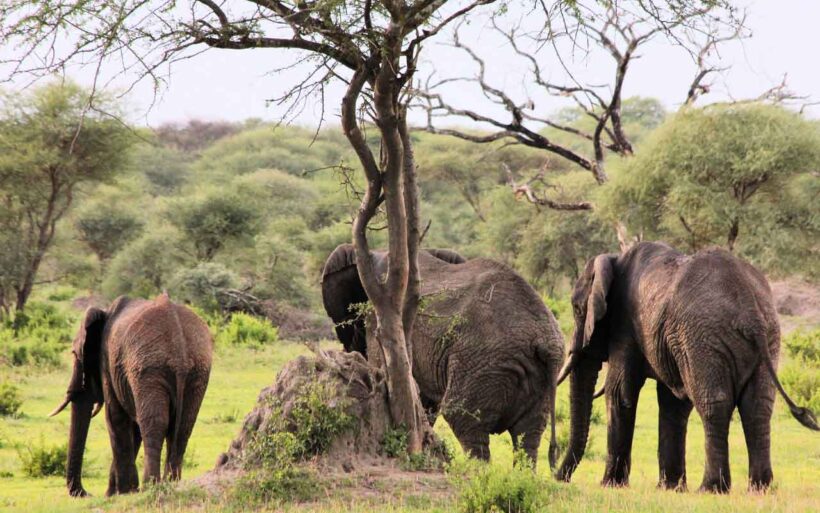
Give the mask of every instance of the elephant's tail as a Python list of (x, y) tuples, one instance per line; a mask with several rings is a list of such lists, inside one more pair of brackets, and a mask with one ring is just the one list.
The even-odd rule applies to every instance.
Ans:
[(820, 427), (814, 413), (807, 408), (798, 406), (788, 395), (779, 381), (769, 350), (769, 345), (765, 336), (754, 336), (766, 367), (776, 387), (788, 406), (792, 415), (804, 426), (815, 431), (820, 431)]
[(556, 418), (555, 411), (556, 409), (555, 392), (553, 392), (553, 398), (550, 410), (550, 423), (551, 435), (548, 452), (548, 458), (551, 471), (554, 471), (559, 453), (559, 449), (556, 438)]

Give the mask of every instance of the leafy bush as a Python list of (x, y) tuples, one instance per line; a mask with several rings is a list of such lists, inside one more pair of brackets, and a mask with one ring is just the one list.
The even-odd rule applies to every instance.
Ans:
[(15, 366), (34, 365), (49, 367), (55, 367), (60, 365), (63, 352), (71, 341), (73, 337), (73, 322), (52, 305), (34, 302), (29, 302), (25, 311), (16, 313), (11, 319), (7, 319), (0, 327), (0, 359), (9, 365)]
[(238, 276), (222, 264), (209, 262), (199, 264), (195, 267), (178, 271), (174, 276), (171, 283), (171, 289), (172, 295), (180, 300), (194, 305), (201, 308), (207, 312), (221, 312), (224, 306), (224, 296), (226, 291), (237, 288), (239, 280)]
[(247, 473), (237, 480), (233, 493), (232, 501), (239, 505), (258, 504), (274, 501), (304, 502), (316, 497), (320, 489), (316, 473), (312, 470), (291, 465), (279, 468), (252, 471)]
[(536, 473), (524, 454), (515, 454), (515, 463), (512, 470), (504, 469), (481, 462), (471, 461), (452, 466), (449, 471), (455, 482), (459, 496), (458, 500), (459, 510), (464, 513), (527, 513), (545, 510), (550, 492), (554, 490), (555, 486)]
[(26, 476), (33, 477), (60, 476), (65, 474), (67, 459), (67, 444), (52, 446), (47, 446), (41, 438), (38, 444), (31, 444), (24, 448), (18, 450), (18, 455), (22, 464), (22, 469)]
[(791, 363), (782, 369), (779, 375), (780, 380), (790, 396), (798, 405), (808, 408), (815, 412), (820, 412), (820, 366), (814, 365), (807, 365), (796, 363)]
[(154, 228), (128, 244), (114, 256), (109, 265), (102, 286), (103, 294), (110, 298), (125, 295), (140, 297), (149, 297), (158, 294), (167, 284), (181, 257), (177, 248), (178, 234), (170, 229)]
[(266, 319), (256, 317), (242, 313), (233, 313), (229, 322), (219, 331), (216, 337), (216, 344), (242, 346), (260, 346), (274, 343), (278, 341), (278, 328), (274, 326)]
[(4, 382), (0, 384), (0, 416), (16, 416), (23, 401), (20, 397), (20, 392), (18, 387), (10, 383)]
[(816, 364), (820, 364), (820, 329), (816, 329), (806, 332), (799, 330), (794, 331), (788, 336), (784, 338), (783, 342), (790, 356), (804, 360)]
[(296, 464), (328, 449), (335, 436), (352, 428), (355, 420), (346, 412), (344, 401), (339, 401), (338, 392), (322, 382), (308, 381), (293, 400), (287, 419), (280, 404), (271, 405), (272, 411), (265, 429), (255, 433), (249, 442), (245, 455), (245, 465), (250, 471), (238, 481), (233, 493), (233, 501), (242, 504), (284, 500), (304, 501), (314, 497), (320, 488), (315, 471)]
[(321, 382), (307, 382), (296, 397), (292, 399), (292, 405), (287, 420), (282, 413), (280, 405), (272, 405), (273, 411), (267, 432), (259, 432), (250, 441), (248, 449), (249, 461), (267, 465), (280, 466), (285, 463), (302, 460), (325, 451), (333, 441), (334, 437), (353, 427), (355, 421), (344, 409), (344, 401), (340, 400), (338, 391)]
[(781, 382), (795, 402), (816, 412), (820, 411), (820, 328), (808, 332), (796, 331), (784, 338), (783, 342), (791, 358), (790, 362), (779, 373)]

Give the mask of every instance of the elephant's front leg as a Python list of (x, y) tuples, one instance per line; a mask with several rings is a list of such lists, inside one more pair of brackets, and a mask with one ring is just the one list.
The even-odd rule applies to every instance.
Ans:
[(659, 442), (658, 449), (659, 471), (659, 488), (686, 491), (685, 446), (688, 420), (693, 407), (691, 401), (678, 399), (664, 383), (657, 382), (657, 397), (659, 408)]
[(608, 446), (608, 455), (605, 473), (601, 484), (607, 486), (628, 486), (631, 463), (631, 452), (637, 407), (640, 390), (645, 381), (645, 376), (641, 370), (642, 366), (634, 362), (638, 357), (624, 354), (611, 356), (609, 369), (606, 382), (606, 394), (609, 417), (607, 442)]
[(106, 402), (105, 412), (112, 451), (112, 462), (110, 470), (109, 485), (105, 495), (109, 496), (137, 491), (139, 486), (138, 477), (135, 462), (137, 448), (135, 444), (134, 434), (135, 424), (129, 416), (116, 400), (110, 400)]

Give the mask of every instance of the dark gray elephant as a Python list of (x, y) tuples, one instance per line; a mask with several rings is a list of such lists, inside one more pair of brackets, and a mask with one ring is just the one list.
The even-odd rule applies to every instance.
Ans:
[(728, 430), (734, 408), (739, 410), (749, 454), (750, 487), (764, 490), (772, 480), (770, 453), (770, 422), (776, 390), (780, 391), (794, 415), (805, 427), (819, 429), (811, 411), (796, 406), (782, 389), (775, 372), (780, 346), (780, 332), (767, 280), (759, 271), (725, 250), (711, 249), (687, 256), (662, 243), (643, 242), (622, 254), (602, 254), (588, 261), (575, 286), (572, 298), (576, 327), (569, 356), (558, 381), (569, 373), (571, 386), (571, 432), (568, 450), (555, 476), (567, 482), (582, 458), (587, 440), (594, 386), (603, 361), (609, 362), (605, 390), (608, 412), (608, 455), (603, 485), (628, 485), (632, 440), (639, 392), (646, 378), (656, 379), (659, 408), (659, 446), (660, 488), (686, 488), (685, 445), (687, 422), (693, 406), (702, 418), (706, 437), (706, 466), (700, 490), (726, 493), (731, 485), (728, 454)]
[(141, 444), (145, 446), (143, 483), (159, 481), (162, 441), (167, 441), (164, 477), (174, 480), (180, 479), (183, 456), (209, 381), (213, 343), (208, 326), (188, 308), (173, 304), (164, 293), (155, 300), (134, 300), (123, 297), (116, 299), (107, 310), (89, 308), (73, 343), (74, 367), (65, 399), (50, 415), (54, 416), (71, 403), (71, 418), (68, 449), (67, 486), (71, 496), (87, 496), (82, 484), (82, 462), (90, 420), (104, 406), (113, 457), (106, 495), (136, 491), (139, 485), (135, 460)]
[[(534, 461), (548, 420), (552, 418), (551, 462), (555, 452), (554, 415), (555, 387), (558, 370), (563, 359), (563, 341), (555, 320), (533, 289), (511, 269), (497, 262), (481, 259), (466, 261), (457, 254), (446, 250), (420, 251), (419, 259), (422, 303), (416, 322), (412, 343), (413, 374), (419, 386), (422, 402), (434, 418), (439, 411), (450, 425), (465, 451), (477, 458), (489, 459), (489, 434), (509, 431), (515, 448), (522, 447)], [(365, 322), (351, 306), (368, 301), (358, 276), (353, 247), (348, 244), (337, 247), (325, 263), (322, 282), (323, 298), (326, 311), (336, 324), (337, 335), (347, 351), (366, 352)], [(385, 270), (388, 258), (385, 252), (374, 252), (379, 274)]]

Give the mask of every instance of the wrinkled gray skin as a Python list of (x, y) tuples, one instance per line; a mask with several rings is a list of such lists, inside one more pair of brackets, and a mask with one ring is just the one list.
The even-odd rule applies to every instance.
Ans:
[(808, 428), (818, 429), (812, 413), (794, 405), (782, 389), (775, 374), (780, 345), (779, 325), (767, 280), (758, 270), (724, 250), (709, 249), (688, 257), (662, 243), (641, 242), (621, 255), (600, 255), (589, 261), (576, 283), (572, 299), (576, 328), (566, 369), (571, 371), (571, 432), (568, 450), (555, 476), (568, 481), (583, 455), (587, 439), (594, 386), (603, 360), (609, 364), (605, 387), (608, 416), (608, 457), (602, 484), (618, 486), (628, 485), (632, 440), (639, 392), (647, 377), (656, 380), (659, 409), (659, 487), (682, 490), (686, 488), (685, 445), (687, 422), (693, 406), (702, 418), (706, 437), (706, 466), (700, 490), (727, 493), (731, 484), (728, 454), (728, 430), (733, 410), (738, 407), (748, 448), (750, 488), (765, 489), (772, 481), (770, 454), (770, 421), (777, 388), (781, 391), (795, 417)]
[(164, 477), (174, 480), (180, 479), (183, 458), (209, 379), (213, 342), (207, 325), (188, 308), (173, 304), (164, 293), (155, 300), (135, 300), (123, 297), (116, 299), (107, 310), (89, 308), (73, 343), (74, 367), (65, 400), (51, 415), (55, 415), (70, 403), (71, 410), (67, 471), (67, 486), (71, 496), (87, 496), (82, 484), (82, 461), (90, 421), (103, 405), (113, 454), (107, 495), (137, 491), (139, 484), (135, 459), (142, 443), (145, 447), (143, 483), (159, 481), (162, 441), (167, 441), (167, 453)]
[[(457, 254), (446, 250), (420, 251), (419, 260), (422, 302), (415, 326), (411, 347), (414, 376), (419, 386), (421, 398), (431, 420), (440, 412), (452, 428), (461, 445), (472, 457), (489, 459), (489, 434), (509, 431), (515, 448), (523, 448), (534, 462), (549, 417), (553, 420), (550, 462), (555, 461), (554, 412), (556, 378), (563, 356), (563, 343), (556, 321), (530, 286), (512, 270), (499, 263), (482, 259), (466, 261)], [(328, 258), (323, 273), (322, 287), (325, 309), (336, 325), (337, 335), (347, 351), (366, 352), (364, 321), (350, 310), (350, 305), (367, 301), (356, 267), (353, 246), (341, 245)], [(386, 270), (388, 258), (384, 252), (374, 252), (380, 275)]]

